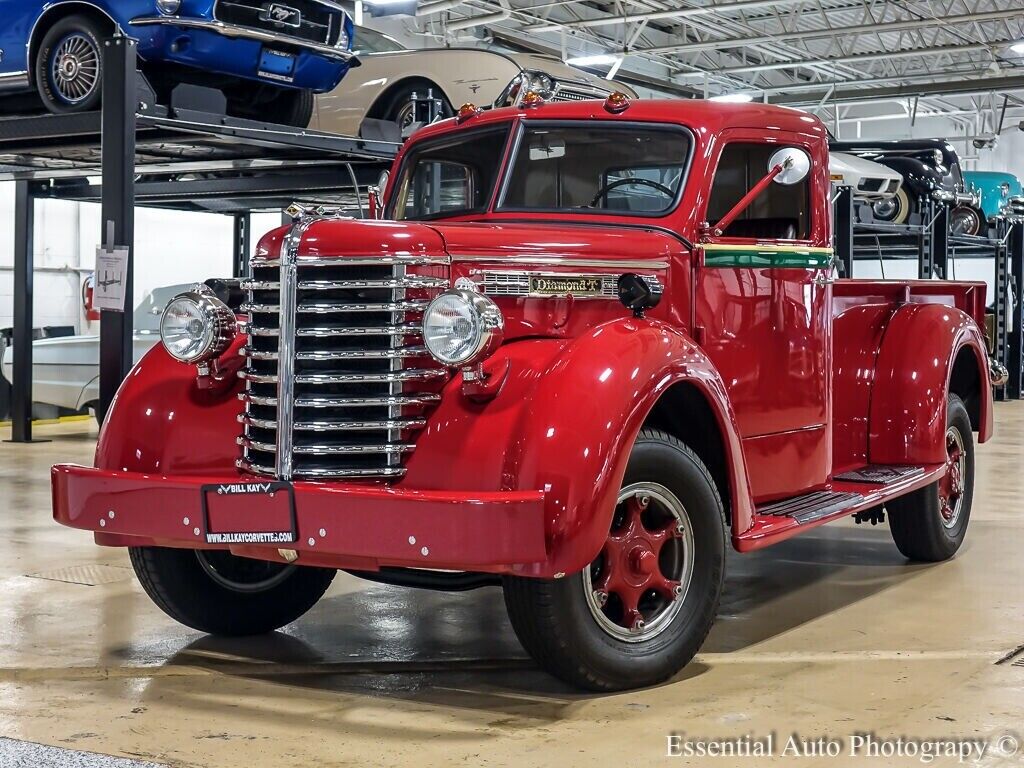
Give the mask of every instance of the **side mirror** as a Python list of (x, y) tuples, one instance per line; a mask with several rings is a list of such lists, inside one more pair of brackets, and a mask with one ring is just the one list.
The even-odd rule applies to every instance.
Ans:
[(799, 148), (784, 148), (774, 153), (768, 161), (768, 171), (772, 172), (775, 167), (782, 166), (782, 170), (773, 178), (776, 183), (786, 186), (797, 184), (806, 178), (810, 170), (811, 162), (809, 155)]
[(627, 273), (620, 276), (617, 282), (617, 291), (620, 302), (628, 309), (632, 311), (635, 317), (641, 318), (646, 310), (653, 308), (660, 303), (663, 291), (660, 287), (653, 286), (639, 276), (633, 273)]
[(383, 195), (388, 183), (390, 175), (388, 170), (381, 172), (376, 184), (372, 185), (367, 188), (368, 200), (368, 217), (375, 220), (380, 219), (383, 215)]

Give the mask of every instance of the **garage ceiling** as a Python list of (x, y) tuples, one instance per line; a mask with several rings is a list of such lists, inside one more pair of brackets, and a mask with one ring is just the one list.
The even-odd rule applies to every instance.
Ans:
[(458, 4), (450, 1), (423, 5), (417, 15), (431, 17), (443, 26), (449, 42), (470, 30), (488, 30), (503, 42), (551, 50), (564, 56), (609, 55), (622, 60), (590, 68), (605, 74), (613, 66), (619, 78), (639, 77), (653, 88), (679, 94), (681, 89), (700, 95), (748, 94), (755, 99), (812, 109), (829, 118), (872, 115), (858, 107), (888, 103), (888, 109), (916, 116), (940, 114), (972, 124), (978, 133), (990, 133), (1018, 118), (1024, 105), (1024, 45), (1014, 51), (1014, 44), (1024, 42), (1024, 4), (1019, 0), (734, 0), (728, 3), (705, 0), (617, 0), (611, 3), (556, 0), (472, 0)]

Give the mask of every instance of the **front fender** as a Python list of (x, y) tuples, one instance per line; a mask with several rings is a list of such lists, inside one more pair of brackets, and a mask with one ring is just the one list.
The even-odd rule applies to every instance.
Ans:
[[(221, 385), (202, 390), (197, 383), (196, 367), (176, 361), (166, 351), (162, 344), (157, 344), (142, 357), (119, 388), (99, 435), (95, 463), (97, 468), (164, 475), (199, 475), (238, 474), (234, 460), (241, 455), (236, 440), (241, 431), (237, 420), (243, 404), (236, 396), (242, 385), (232, 369)], [(240, 333), (221, 359), (236, 364), (240, 361), (239, 350), (246, 337)]]
[(990, 437), (992, 430), (992, 400), (984, 337), (974, 320), (959, 309), (941, 304), (905, 304), (895, 312), (887, 327), (876, 364), (876, 382), (871, 397), (869, 424), (869, 462), (876, 464), (933, 464), (945, 461), (946, 406), (953, 364), (962, 349), (969, 349), (978, 368), (979, 396), (977, 431), (982, 442)]
[(510, 370), (504, 387), (494, 400), (479, 406), (461, 395), (459, 379), (452, 380), (408, 464), (409, 471), (402, 483), (414, 487), (487, 488), (491, 490), (545, 490), (547, 563), (522, 568), (525, 575), (546, 576), (578, 572), (592, 561), (605, 542), (632, 444), (655, 403), (674, 384), (685, 381), (699, 388), (716, 416), (727, 452), (735, 530), (746, 530), (752, 514), (740, 441), (725, 389), (712, 363), (688, 336), (661, 321), (620, 319), (600, 325), (575, 340), (542, 339), (522, 340), (506, 345), (487, 363), (490, 371)]

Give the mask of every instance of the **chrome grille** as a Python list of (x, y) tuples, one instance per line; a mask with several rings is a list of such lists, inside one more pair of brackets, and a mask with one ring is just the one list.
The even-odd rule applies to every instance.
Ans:
[(552, 96), (551, 101), (557, 102), (576, 101), (581, 101), (599, 99), (606, 99), (610, 92), (601, 89), (583, 84), (563, 84), (559, 83), (556, 88)]
[(344, 27), (344, 16), (341, 11), (330, 5), (314, 0), (284, 0), (269, 2), (258, 0), (217, 0), (214, 7), (214, 18), (225, 23), (279, 34), (283, 37), (333, 46), (337, 44)]
[[(242, 284), (249, 296), (241, 311), (248, 313), (246, 364), (240, 375), (244, 381), (240, 468), (285, 479), (384, 477), (393, 479), (404, 474), (403, 457), (414, 449), (415, 432), (425, 426), (428, 409), (440, 398), (436, 391), (449, 374), (430, 359), (422, 343), (419, 318), (431, 295), (448, 286), (435, 260), (402, 257), (308, 258), (294, 255), (307, 222), (295, 225), (278, 259), (253, 260), (251, 278)], [(410, 273), (411, 268), (432, 264), (434, 276)]]

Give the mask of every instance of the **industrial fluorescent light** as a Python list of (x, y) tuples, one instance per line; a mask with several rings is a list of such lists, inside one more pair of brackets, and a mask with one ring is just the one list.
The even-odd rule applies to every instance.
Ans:
[(713, 101), (735, 103), (747, 103), (753, 101), (753, 95), (745, 93), (733, 93), (731, 94), (725, 94), (714, 96), (709, 99)]
[(569, 65), (585, 67), (588, 66), (599, 66), (614, 65), (619, 61), (620, 57), (613, 54), (595, 54), (568, 58), (564, 62)]
[(1010, 46), (1011, 50), (1016, 53), (1024, 54), (1024, 40), (1015, 43)]

